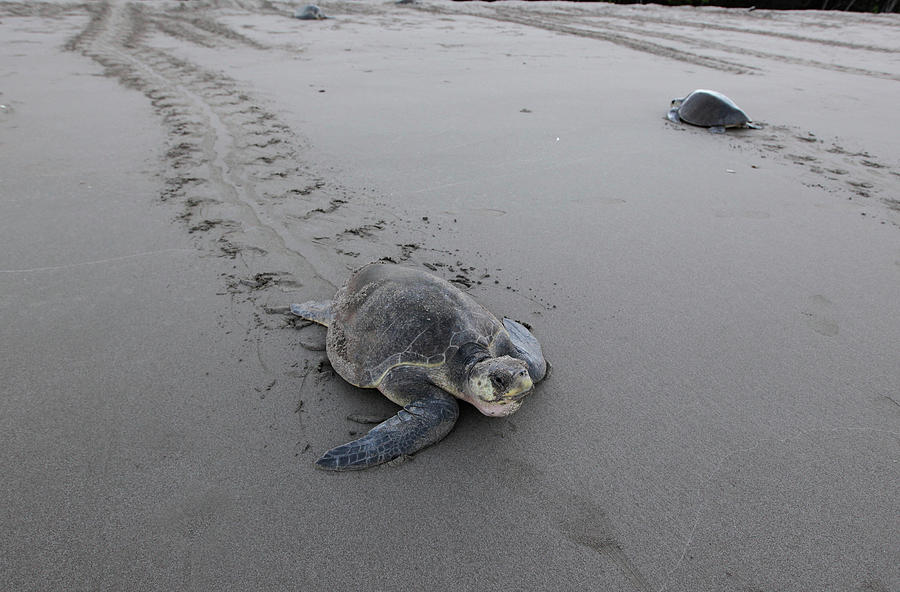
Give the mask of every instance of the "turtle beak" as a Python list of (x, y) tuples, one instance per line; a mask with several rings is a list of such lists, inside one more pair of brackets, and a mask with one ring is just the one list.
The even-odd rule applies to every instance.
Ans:
[(529, 393), (533, 388), (533, 382), (526, 369), (524, 369), (515, 375), (515, 381), (503, 396), (501, 400), (508, 401), (516, 401), (521, 399)]

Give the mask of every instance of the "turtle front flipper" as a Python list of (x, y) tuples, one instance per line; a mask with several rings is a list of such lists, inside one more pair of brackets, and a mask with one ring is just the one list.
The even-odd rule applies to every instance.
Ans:
[(459, 413), (459, 408), (455, 399), (447, 393), (435, 389), (433, 394), (417, 399), (406, 405), (397, 414), (376, 426), (363, 437), (329, 450), (315, 463), (321, 468), (331, 470), (353, 470), (362, 469), (387, 462), (401, 456), (410, 455), (444, 438), (454, 426)]
[(334, 318), (332, 302), (309, 301), (302, 304), (291, 304), (290, 309), (293, 314), (322, 325), (329, 327)]
[(681, 119), (678, 112), (678, 108), (674, 107), (669, 110), (667, 114), (667, 118), (671, 121), (675, 123), (681, 123)]
[(536, 384), (545, 377), (547, 370), (547, 362), (543, 356), (541, 347), (538, 341), (526, 327), (517, 321), (503, 317), (503, 324), (509, 334), (517, 353), (516, 357), (524, 361), (527, 365), (532, 381)]

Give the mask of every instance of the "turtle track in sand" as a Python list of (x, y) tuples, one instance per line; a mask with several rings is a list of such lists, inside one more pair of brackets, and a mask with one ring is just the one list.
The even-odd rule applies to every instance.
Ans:
[[(900, 229), (900, 203), (896, 189), (900, 182), (900, 169), (862, 149), (849, 149), (841, 138), (820, 137), (811, 131), (805, 131), (795, 126), (772, 125), (760, 130), (742, 130), (712, 137), (713, 141), (724, 142), (730, 150), (748, 153), (747, 166), (752, 168), (773, 167), (792, 168), (791, 176), (804, 186), (837, 198), (852, 202), (859, 214), (881, 224), (890, 224)], [(670, 128), (689, 133), (709, 133), (703, 130), (670, 124)]]
[[(559, 23), (563, 26), (577, 26), (575, 33), (590, 36), (594, 31), (609, 32), (633, 39), (635, 48), (640, 50), (640, 39), (653, 46), (662, 43), (658, 54), (708, 67), (739, 73), (751, 73), (765, 69), (766, 63), (771, 61), (891, 80), (900, 81), (900, 73), (874, 70), (849, 63), (828, 62), (795, 55), (791, 51), (777, 52), (757, 50), (754, 40), (759, 36), (772, 37), (791, 42), (854, 50), (863, 56), (871, 52), (878, 54), (900, 54), (900, 48), (883, 47), (834, 39), (810, 37), (775, 31), (765, 31), (752, 26), (761, 19), (753, 13), (740, 11), (727, 12), (727, 22), (716, 22), (718, 15), (714, 12), (705, 15), (701, 22), (686, 18), (677, 18), (683, 14), (673, 10), (674, 18), (663, 18), (634, 13), (604, 12), (597, 14), (579, 8), (568, 8), (539, 18), (551, 24)], [(720, 42), (707, 38), (705, 31), (710, 29), (727, 33)], [(689, 49), (701, 49), (700, 55), (713, 61), (695, 60)], [(734, 20), (746, 21), (746, 27), (733, 25)], [(757, 58), (760, 62), (750, 63), (749, 58)], [(861, 62), (870, 62), (866, 57)]]
[[(499, 272), (459, 262), (459, 253), (425, 245), (441, 225), (409, 219), (387, 207), (372, 190), (345, 188), (304, 165), (302, 156), (307, 146), (302, 136), (290, 128), (250, 89), (221, 72), (202, 67), (167, 48), (187, 44), (208, 48), (248, 48), (252, 50), (296, 52), (296, 48), (267, 45), (237, 32), (216, 19), (218, 9), (283, 17), (285, 12), (264, 0), (193, 0), (189, 7), (174, 1), (148, 3), (125, 0), (106, 0), (99, 2), (0, 2), (0, 16), (29, 17), (87, 16), (84, 27), (65, 44), (64, 49), (81, 54), (103, 66), (106, 75), (145, 95), (162, 121), (168, 139), (161, 151), (161, 199), (184, 206), (179, 218), (200, 249), (212, 255), (235, 259), (234, 272), (224, 278), (226, 292), (270, 304), (290, 297), (272, 292), (303, 289), (304, 296), (331, 294), (348, 270), (368, 261), (412, 262), (441, 270), (465, 289), (472, 289)], [(529, 301), (534, 298), (513, 285), (506, 287)]]
[(58, 2), (23, 2), (0, 2), (0, 16), (17, 17), (30, 17), (53, 18), (66, 15), (83, 14), (88, 8), (87, 4), (74, 2), (70, 3)]
[(860, 213), (878, 219), (883, 223), (888, 221), (900, 227), (900, 219), (896, 193), (892, 189), (900, 183), (900, 171), (864, 150), (846, 148), (840, 138), (821, 138), (812, 132), (788, 126), (774, 126), (766, 129), (757, 137), (740, 138), (744, 142), (751, 145), (761, 154), (775, 156), (780, 164), (789, 164), (803, 169), (798, 177), (802, 184), (853, 201), (861, 208)]
[[(169, 139), (164, 151), (162, 199), (180, 202), (185, 207), (180, 217), (203, 251), (236, 259), (235, 273), (225, 278), (227, 291), (256, 301), (273, 288), (290, 291), (303, 287), (304, 296), (331, 294), (348, 271), (367, 261), (411, 262), (438, 268), (465, 289), (475, 289), (486, 278), (501, 271), (462, 263), (459, 253), (428, 245), (443, 228), (440, 223), (408, 218), (387, 206), (372, 189), (344, 187), (305, 166), (301, 155), (308, 148), (302, 136), (286, 125), (253, 91), (222, 72), (200, 66), (168, 50), (169, 40), (206, 47), (244, 47), (261, 51), (297, 51), (248, 38), (215, 19), (214, 8), (284, 17), (269, 1), (197, 0), (188, 7), (178, 2), (141, 3), (127, 0), (108, 0), (96, 3), (71, 5), (71, 10), (85, 10), (91, 18), (84, 29), (67, 43), (66, 48), (89, 57), (104, 67), (107, 75), (144, 94), (161, 118)], [(544, 308), (550, 308), (515, 285), (507, 285), (508, 290)], [(269, 279), (261, 284), (254, 279), (263, 274)], [(268, 300), (285, 300), (281, 294)]]
[[(68, 42), (66, 49), (79, 52), (103, 66), (107, 75), (144, 94), (163, 121), (169, 140), (163, 151), (163, 200), (176, 200), (185, 206), (180, 217), (203, 251), (236, 259), (235, 275), (226, 278), (228, 292), (245, 292), (254, 301), (261, 290), (277, 286), (288, 292), (305, 285), (304, 292), (333, 292), (337, 277), (328, 277), (319, 270), (340, 270), (358, 265), (357, 258), (407, 260), (415, 249), (390, 239), (391, 227), (374, 214), (373, 198), (329, 182), (302, 164), (303, 140), (246, 88), (223, 73), (207, 70), (151, 43), (153, 36), (163, 35), (207, 47), (234, 47), (267, 48), (215, 21), (208, 13), (209, 4), (195, 3), (189, 11), (174, 3), (149, 4), (109, 1), (75, 7), (89, 12), (88, 26)], [(368, 232), (353, 233), (344, 220), (349, 219)], [(263, 276), (268, 279), (260, 284), (255, 278)], [(264, 3), (255, 10), (268, 11)]]
[[(630, 7), (599, 5), (575, 6), (520, 4), (487, 5), (469, 4), (438, 5), (419, 3), (404, 6), (409, 9), (448, 15), (463, 15), (511, 23), (613, 43), (635, 50), (725, 72), (747, 74), (764, 70), (774, 62), (896, 81), (900, 81), (900, 72), (873, 70), (865, 65), (879, 61), (872, 56), (900, 55), (900, 44), (889, 47), (874, 45), (866, 40), (850, 41), (843, 37), (841, 29), (847, 21), (881, 27), (900, 34), (900, 22), (844, 13), (838, 18), (821, 12), (803, 16), (810, 35), (795, 34), (795, 16), (784, 17), (773, 11), (747, 11), (727, 9), (682, 10), (670, 7), (660, 10), (648, 7)], [(759, 50), (758, 37), (774, 38), (784, 42), (777, 52)], [(823, 50), (833, 48), (851, 50), (826, 61), (816, 57)], [(785, 30), (762, 30), (761, 23), (771, 28), (774, 22)], [(795, 50), (805, 47), (807, 55)], [(810, 47), (816, 52), (809, 56)]]
[(714, 58), (657, 43), (646, 38), (642, 39), (607, 28), (588, 28), (582, 19), (561, 19), (553, 12), (533, 8), (511, 7), (505, 6), (500, 8), (477, 6), (460, 8), (455, 6), (451, 8), (429, 4), (410, 4), (403, 7), (444, 15), (464, 15), (529, 26), (564, 34), (574, 35), (609, 42), (636, 50), (728, 72), (739, 73), (747, 72), (747, 68), (736, 62)]
[[(866, 64), (899, 64), (900, 41), (891, 45), (877, 45), (853, 27), (858, 24), (890, 31), (895, 39), (900, 40), (900, 20), (870, 15), (812, 11), (804, 14), (712, 8), (699, 9), (670, 7), (525, 3), (481, 4), (473, 3), (433, 4), (423, 2), (403, 7), (443, 15), (460, 15), (511, 23), (611, 43), (693, 65), (734, 74), (764, 73), (772, 68), (793, 67), (812, 68), (840, 75), (861, 76), (883, 80), (888, 85), (900, 80), (900, 66), (891, 71), (871, 69)], [(715, 140), (727, 143), (730, 149), (752, 153), (758, 166), (792, 167), (800, 184), (854, 202), (869, 219), (900, 226), (900, 198), (895, 189), (900, 181), (900, 160), (892, 162), (871, 154), (864, 148), (847, 149), (842, 138), (821, 139), (815, 133), (780, 123), (767, 122), (764, 130), (731, 132)], [(704, 130), (669, 124), (671, 128), (690, 133), (708, 133)], [(776, 51), (759, 51), (761, 37), (769, 48), (776, 39)], [(345, 10), (362, 12), (370, 8), (341, 4)], [(797, 20), (803, 21), (803, 34), (797, 34)]]

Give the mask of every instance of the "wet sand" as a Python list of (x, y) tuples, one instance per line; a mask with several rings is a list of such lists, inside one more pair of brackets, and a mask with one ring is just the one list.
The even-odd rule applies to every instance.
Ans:
[[(325, 22), (296, 21), (287, 2), (0, 2), (0, 309), (1, 589), (524, 590), (892, 590), (900, 587), (900, 368), (896, 346), (900, 328), (900, 112), (900, 20), (897, 16), (542, 3), (327, 3)], [(322, 339), (318, 327), (302, 328), (280, 311), (290, 302), (330, 296), (352, 268), (378, 258), (430, 270), (462, 286), (494, 312), (530, 322), (555, 370), (513, 417), (491, 420), (466, 405), (452, 434), (404, 464), (344, 475), (314, 470), (317, 455), (367, 429), (346, 416), (390, 414), (396, 408), (373, 391), (353, 389), (331, 373), (322, 353), (301, 346)], [(669, 101), (696, 88), (715, 88), (734, 98), (764, 129), (712, 134), (664, 120)]]

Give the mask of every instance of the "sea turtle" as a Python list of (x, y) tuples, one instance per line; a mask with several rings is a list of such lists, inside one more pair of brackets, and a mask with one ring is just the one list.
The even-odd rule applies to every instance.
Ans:
[(294, 18), (305, 20), (320, 20), (328, 18), (324, 15), (319, 7), (313, 3), (300, 8), (299, 6), (294, 12)]
[(519, 409), (525, 397), (548, 371), (539, 343), (523, 324), (505, 317), (502, 322), (453, 284), (426, 272), (390, 264), (372, 263), (355, 270), (330, 302), (310, 302), (290, 305), (293, 314), (329, 327), (326, 336), (326, 352), (335, 371), (348, 382), (361, 388), (375, 388), (403, 409), (356, 440), (329, 450), (316, 463), (319, 467), (334, 470), (361, 469), (413, 453), (446, 437), (460, 414), (456, 398), (467, 401), (487, 416), (507, 416)]
[(748, 127), (760, 130), (760, 126), (752, 122), (748, 115), (742, 110), (728, 97), (716, 91), (698, 89), (681, 99), (673, 99), (670, 104), (671, 107), (667, 115), (668, 119), (674, 122), (683, 122), (698, 126), (709, 128), (710, 133), (724, 133), (725, 129), (731, 127)]

